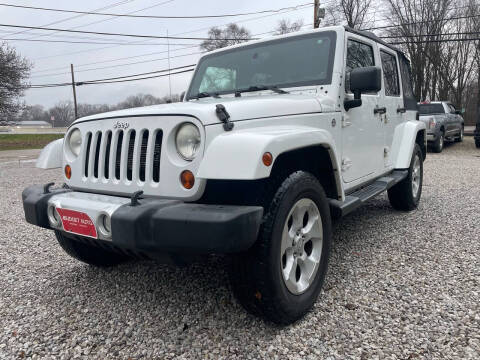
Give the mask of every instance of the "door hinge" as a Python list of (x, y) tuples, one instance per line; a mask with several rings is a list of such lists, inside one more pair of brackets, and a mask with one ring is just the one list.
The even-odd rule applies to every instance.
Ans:
[(346, 120), (344, 115), (342, 115), (342, 128), (344, 128), (350, 126), (352, 123)]
[(346, 157), (342, 159), (342, 172), (344, 172), (351, 168), (352, 164), (352, 160)]

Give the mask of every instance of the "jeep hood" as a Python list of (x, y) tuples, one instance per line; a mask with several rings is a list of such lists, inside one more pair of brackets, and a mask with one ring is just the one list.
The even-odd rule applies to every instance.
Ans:
[(329, 99), (319, 100), (315, 95), (300, 95), (285, 94), (281, 95), (274, 95), (250, 96), (246, 95), (238, 98), (232, 97), (215, 99), (211, 98), (186, 102), (168, 104), (164, 104), (138, 108), (128, 109), (95, 115), (79, 119), (73, 123), (122, 117), (123, 118), (142, 116), (168, 115), (175, 116), (193, 116), (197, 118), (205, 125), (221, 123), (216, 114), (216, 104), (223, 104), (231, 117), (229, 121), (236, 121), (252, 119), (276, 117), (288, 115), (311, 113), (326, 111), (334, 111), (335, 104)]

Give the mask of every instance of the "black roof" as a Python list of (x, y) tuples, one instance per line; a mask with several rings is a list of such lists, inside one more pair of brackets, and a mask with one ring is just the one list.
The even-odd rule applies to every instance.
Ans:
[(405, 58), (405, 54), (398, 48), (392, 45), (387, 43), (381, 39), (372, 32), (369, 31), (357, 30), (347, 26), (345, 26), (345, 30), (352, 33), (366, 37), (383, 45), (391, 49), (404, 56)]

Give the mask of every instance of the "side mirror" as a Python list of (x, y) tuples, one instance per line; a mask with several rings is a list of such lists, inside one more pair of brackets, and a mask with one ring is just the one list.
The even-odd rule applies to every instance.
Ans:
[(361, 94), (367, 92), (377, 92), (381, 90), (381, 70), (379, 67), (371, 66), (369, 67), (365, 67), (357, 68), (353, 69), (350, 73), (350, 88), (354, 95), (354, 100), (346, 100), (344, 106), (346, 111), (352, 108), (361, 106), (362, 103), (361, 98)]
[(185, 91), (183, 91), (180, 95), (180, 102), (183, 102), (185, 97)]
[(454, 113), (458, 115), (462, 115), (464, 113), (460, 110), (455, 110), (455, 112)]

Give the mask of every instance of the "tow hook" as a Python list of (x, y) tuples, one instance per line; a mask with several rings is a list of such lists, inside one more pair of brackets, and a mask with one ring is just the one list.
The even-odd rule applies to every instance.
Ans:
[(233, 129), (234, 125), (233, 123), (229, 121), (230, 117), (230, 116), (223, 104), (217, 104), (216, 107), (216, 113), (219, 120), (223, 122), (223, 126), (225, 131), (230, 131)]
[(143, 191), (138, 191), (134, 193), (133, 193), (131, 197), (131, 201), (130, 206), (134, 207), (140, 204), (138, 200), (139, 200), (140, 196), (143, 195)]

